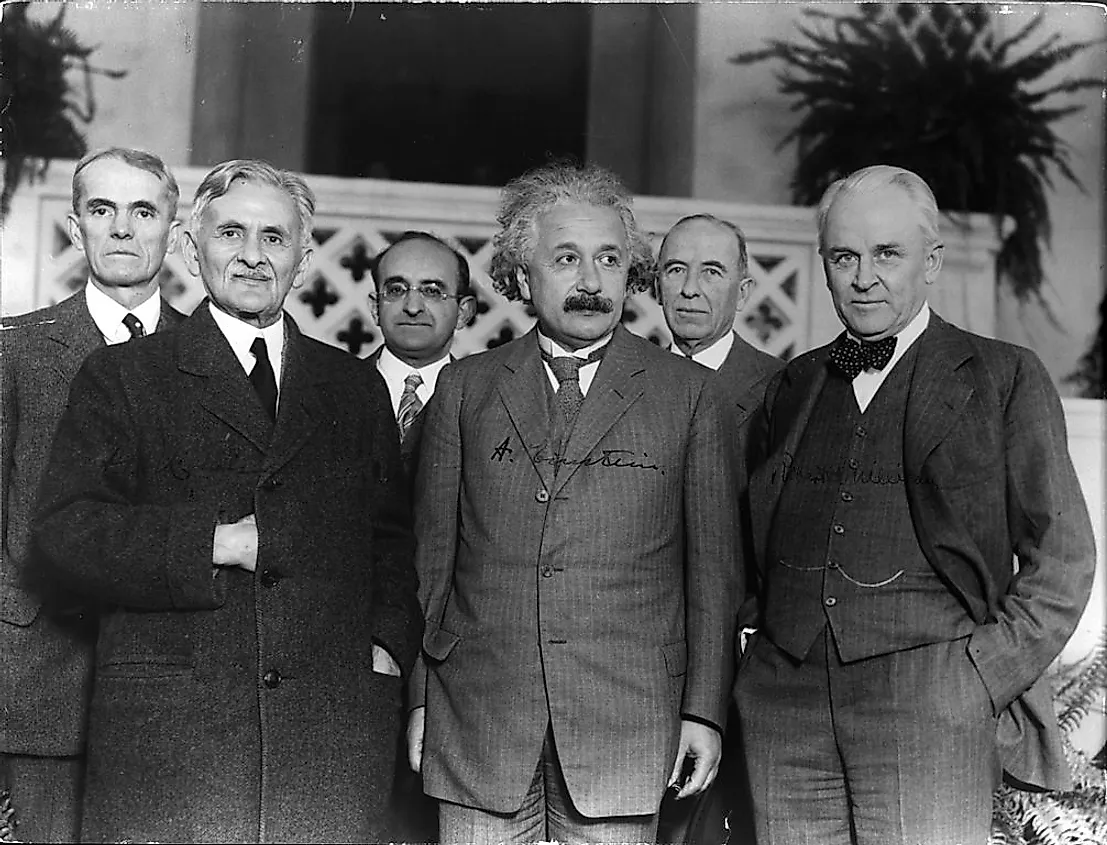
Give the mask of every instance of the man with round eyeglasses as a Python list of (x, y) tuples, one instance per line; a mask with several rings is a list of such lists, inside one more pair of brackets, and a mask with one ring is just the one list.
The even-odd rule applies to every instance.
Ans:
[(385, 342), (369, 359), (387, 385), (400, 432), (405, 466), (413, 476), (418, 447), (421, 411), (433, 394), (438, 376), (451, 359), (450, 352), (455, 331), (470, 323), (475, 313), (476, 303), (471, 284), (469, 266), (464, 256), (438, 238), (426, 232), (409, 231), (377, 256), (372, 265), (375, 293), (372, 297), (374, 315)]

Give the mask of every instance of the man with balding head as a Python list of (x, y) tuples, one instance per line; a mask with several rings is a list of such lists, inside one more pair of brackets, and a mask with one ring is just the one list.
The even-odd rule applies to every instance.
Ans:
[(388, 388), (401, 439), (401, 450), (409, 477), (414, 476), (423, 417), (422, 410), (433, 394), (441, 371), (452, 359), (450, 352), (455, 332), (471, 322), (476, 308), (467, 260), (458, 251), (430, 233), (410, 230), (376, 256), (371, 267), (375, 290), (372, 299), (374, 315), (383, 338), (383, 345), (367, 360), (377, 369)]
[(1069, 783), (1048, 683), (1040, 677), (1076, 627), (1091, 588), (1095, 558), (1090, 520), (1068, 452), (1063, 409), (1045, 368), (1031, 351), (969, 333), (944, 322), (927, 304), (927, 290), (938, 278), (943, 256), (935, 197), (918, 174), (877, 164), (831, 184), (818, 208), (819, 245), (830, 294), (845, 331), (836, 341), (797, 358), (772, 380), (751, 431), (751, 518), (759, 584), (760, 628), (741, 658), (736, 689), (752, 788), (759, 845), (841, 843), (956, 845), (989, 841), (993, 791), (1002, 773), (1016, 785), (1056, 789)]

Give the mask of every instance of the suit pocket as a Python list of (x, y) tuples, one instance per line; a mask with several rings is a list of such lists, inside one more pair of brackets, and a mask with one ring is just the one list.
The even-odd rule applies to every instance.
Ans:
[(445, 661), (452, 651), (460, 641), (460, 636), (439, 627), (426, 630), (423, 639), (423, 650), (426, 656), (433, 661), (440, 662)]
[(685, 674), (687, 667), (687, 647), (684, 641), (666, 644), (661, 646), (661, 650), (664, 658), (667, 670), (670, 676), (677, 677)]
[(30, 626), (38, 616), (40, 608), (40, 602), (33, 596), (14, 584), (0, 582), (0, 621), (21, 627)]

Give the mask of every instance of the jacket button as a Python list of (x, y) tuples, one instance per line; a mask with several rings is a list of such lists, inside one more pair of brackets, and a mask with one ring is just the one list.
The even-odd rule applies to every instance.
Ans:
[(832, 570), (836, 570), (839, 568), (839, 564), (835, 561), (832, 560), (828, 562), (827, 567)]
[(548, 566), (544, 566), (541, 571), (541, 575), (545, 578), (549, 578), (553, 576), (553, 571), (552, 567)]
[(535, 495), (535, 500), (539, 503), (544, 504), (548, 502), (550, 498), (550, 493), (544, 488), (537, 491)]
[(277, 687), (280, 685), (282, 678), (279, 672), (275, 670), (269, 670), (264, 675), (262, 680), (266, 687), (272, 689)]
[(261, 582), (264, 587), (271, 588), (275, 586), (281, 579), (281, 573), (276, 570), (266, 568), (261, 575)]
[(847, 503), (853, 501), (854, 497), (852, 493), (848, 491), (842, 491), (840, 495), (842, 501)]
[(827, 597), (824, 601), (825, 607), (834, 607), (837, 603), (837, 599), (833, 596)]
[(840, 524), (835, 523), (832, 527), (833, 532), (838, 535), (843, 535), (845, 532), (845, 528)]
[(859, 462), (854, 458), (850, 458), (847, 463), (849, 468), (855, 470), (859, 467)]

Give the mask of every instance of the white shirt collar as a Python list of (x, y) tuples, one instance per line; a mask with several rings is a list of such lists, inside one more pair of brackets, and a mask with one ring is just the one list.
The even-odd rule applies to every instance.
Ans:
[[(899, 332), (895, 336), (897, 340), (895, 350), (887, 366), (880, 370), (864, 370), (851, 382), (860, 410), (865, 411), (880, 387), (890, 374), (897, 363), (918, 339), (929, 324), (930, 312), (928, 304), (924, 302), (920, 312)], [(851, 334), (855, 341), (858, 339)]]
[[(716, 371), (723, 365), (734, 344), (734, 331), (729, 331), (710, 346), (695, 353), (690, 357), (695, 362)], [(682, 357), (689, 357), (673, 342), (670, 346), (670, 351)]]
[[(540, 349), (551, 357), (571, 356), (585, 359), (593, 352), (602, 348), (609, 343), (615, 330), (584, 348), (574, 351), (569, 351), (542, 333), (540, 328), (537, 332), (537, 338)], [(581, 367), (579, 371), (579, 381), (582, 395), (586, 396), (599, 368), (599, 360)], [(558, 381), (551, 368), (543, 360), (543, 365), (549, 380), (555, 391), (558, 387)]]
[(260, 330), (222, 311), (209, 302), (208, 306), (211, 314), (221, 332), (226, 338), (235, 356), (248, 375), (255, 364), (255, 359), (250, 347), (259, 335), (265, 339), (269, 359), (279, 390), (282, 373), (282, 357), (285, 333), (283, 316), (270, 326)]
[(90, 315), (107, 344), (112, 345), (129, 341), (133, 337), (122, 321), (128, 313), (132, 313), (140, 320), (146, 333), (150, 334), (155, 331), (160, 317), (160, 308), (161, 298), (156, 289), (147, 299), (129, 311), (101, 289), (90, 279), (85, 286), (85, 301)]
[(392, 402), (394, 415), (398, 413), (400, 399), (402, 395), (406, 378), (413, 373), (417, 373), (422, 379), (422, 383), (416, 390), (416, 395), (425, 405), (434, 393), (438, 377), (443, 369), (451, 362), (451, 356), (447, 354), (437, 361), (419, 368), (414, 367), (402, 361), (386, 347), (382, 347), (377, 362), (377, 368), (385, 380)]

